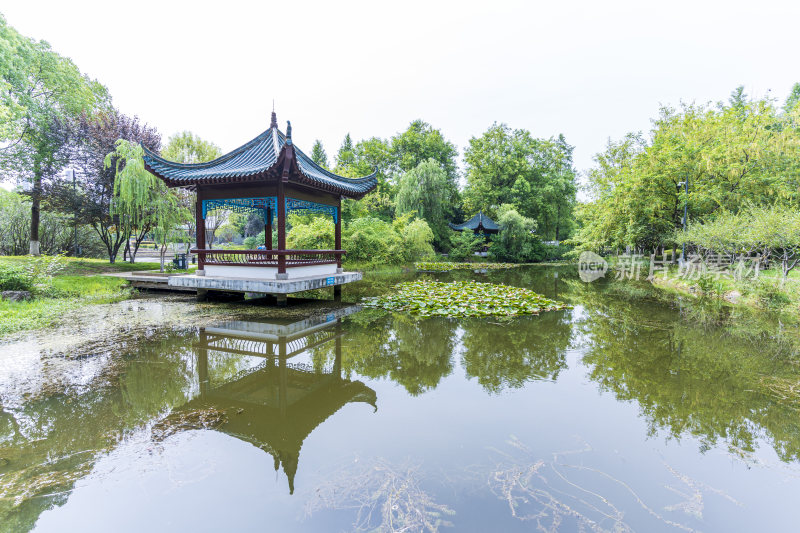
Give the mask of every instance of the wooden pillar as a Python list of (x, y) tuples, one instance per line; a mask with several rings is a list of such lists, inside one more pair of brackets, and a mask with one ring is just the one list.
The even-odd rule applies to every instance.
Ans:
[[(335, 240), (334, 249), (338, 251), (342, 249), (341, 236), (341, 226), (342, 222), (341, 207), (341, 195), (338, 200), (336, 208), (337, 210), (337, 214), (335, 226)], [(341, 254), (336, 253), (337, 265), (337, 270), (342, 268), (342, 258)]]
[(341, 326), (341, 319), (337, 319), (337, 323), (335, 327), (335, 355), (333, 369), (333, 375), (341, 380), (341, 369), (342, 349)]
[[(278, 247), (279, 251), (286, 251), (286, 214), (285, 191), (285, 185), (283, 180), (279, 178), (278, 183), (277, 199)], [(280, 278), (284, 278), (286, 271), (286, 256), (282, 254), (278, 256), (278, 274)]]
[(208, 342), (205, 328), (201, 328), (200, 330), (197, 354), (197, 367), (199, 387), (201, 397), (206, 397), (209, 388), (208, 365), (208, 359), (207, 355), (208, 349)]
[(279, 361), (279, 407), (281, 416), (285, 416), (286, 414), (288, 402), (288, 372), (286, 363), (287, 345), (287, 341), (285, 337), (280, 337), (278, 343), (279, 349), (279, 353), (278, 357)]
[(272, 240), (272, 215), (271, 208), (267, 208), (267, 218), (265, 226), (265, 246), (267, 250), (272, 250), (273, 245)]
[[(199, 250), (204, 250), (206, 246), (205, 239), (205, 222), (203, 216), (202, 202), (203, 198), (202, 191), (198, 185), (196, 193), (196, 248)], [(198, 270), (203, 270), (204, 266), (205, 254), (201, 252), (198, 255)]]

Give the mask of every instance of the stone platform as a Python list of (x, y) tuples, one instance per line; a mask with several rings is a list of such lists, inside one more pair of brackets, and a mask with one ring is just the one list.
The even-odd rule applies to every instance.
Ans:
[(283, 280), (259, 278), (211, 276), (207, 275), (190, 275), (170, 276), (167, 281), (170, 288), (176, 290), (195, 290), (199, 292), (212, 290), (230, 292), (253, 293), (284, 295), (315, 289), (337, 286), (362, 280), (362, 272), (343, 272), (341, 273), (301, 277)]

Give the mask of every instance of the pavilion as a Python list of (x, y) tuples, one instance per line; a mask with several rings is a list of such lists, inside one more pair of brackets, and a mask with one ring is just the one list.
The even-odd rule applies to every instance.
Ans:
[[(317, 165), (291, 141), (291, 124), (287, 122), (286, 135), (279, 130), (276, 115), (273, 111), (270, 127), (254, 139), (217, 159), (206, 163), (185, 164), (168, 161), (145, 148), (144, 160), (146, 169), (163, 180), (168, 187), (178, 187), (195, 191), (197, 196), (196, 209), (197, 245), (192, 251), (198, 258), (198, 270), (195, 275), (170, 277), (169, 285), (196, 288), (200, 294), (207, 290), (219, 290), (276, 294), (285, 301), (285, 294), (332, 285), (336, 292), (341, 284), (361, 279), (360, 273), (344, 273), (342, 267), (341, 224), (341, 202), (343, 198), (360, 199), (378, 185), (375, 174), (356, 179), (339, 176)], [(205, 242), (205, 218), (215, 208), (247, 213), (255, 212), (263, 217), (265, 229), (264, 250), (231, 250), (209, 249)], [(289, 213), (297, 211), (331, 216), (334, 226), (334, 250), (286, 250), (286, 219)], [(272, 245), (273, 224), (277, 224), (277, 248)]]
[[(377, 396), (375, 391), (360, 381), (353, 381), (343, 377), (341, 368), (342, 344), (341, 318), (359, 310), (359, 306), (340, 309), (328, 315), (294, 322), (288, 321), (257, 322), (247, 321), (228, 321), (213, 327), (201, 328), (195, 348), (200, 394), (177, 410), (176, 414), (210, 407), (227, 412), (227, 421), (216, 430), (251, 444), (272, 455), (276, 472), (281, 466), (287, 478), (289, 493), (294, 493), (294, 482), (303, 443), (316, 428), (349, 404), (367, 404), (377, 411)], [(209, 358), (231, 357), (254, 362), (231, 378), (219, 380), (209, 366)], [(326, 365), (291, 362), (294, 358), (302, 354), (310, 355), (313, 350), (322, 350), (333, 356)]]
[(480, 211), (480, 212), (464, 223), (456, 225), (456, 224), (449, 223), (449, 227), (454, 230), (460, 232), (466, 230), (470, 230), (477, 234), (481, 233), (485, 235), (492, 234), (497, 234), (501, 229), (501, 227)]
[(449, 223), (449, 227), (455, 231), (461, 232), (467, 230), (473, 231), (475, 235), (483, 234), (486, 242), (479, 252), (475, 252), (475, 255), (484, 256), (488, 256), (488, 249), (489, 235), (497, 234), (502, 228), (490, 218), (479, 211), (480, 212), (467, 221), (459, 225)]

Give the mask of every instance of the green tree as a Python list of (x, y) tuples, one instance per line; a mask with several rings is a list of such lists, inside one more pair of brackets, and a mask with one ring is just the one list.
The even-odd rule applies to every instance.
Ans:
[(501, 261), (520, 262), (531, 262), (540, 261), (544, 255), (544, 249), (541, 242), (534, 233), (536, 229), (536, 220), (523, 216), (510, 204), (503, 204), (498, 210), (498, 223), (502, 228), (500, 232), (492, 241), (489, 250), (494, 257)]
[[(392, 160), (392, 183), (398, 183), (402, 175), (418, 167), (421, 163), (431, 160), (435, 161), (442, 169), (447, 177), (443, 194), (448, 198), (446, 206), (445, 217), (452, 220), (461, 215), (460, 208), (461, 201), (458, 185), (458, 174), (456, 160), (458, 153), (456, 146), (445, 138), (440, 131), (422, 120), (416, 120), (411, 122), (406, 130), (392, 137), (390, 145)], [(432, 224), (438, 245), (445, 244), (437, 230)]]
[[(172, 161), (183, 163), (201, 163), (211, 161), (222, 155), (222, 151), (214, 142), (207, 141), (188, 131), (183, 131), (170, 137), (161, 153), (162, 157)], [(175, 189), (175, 193), (181, 206), (190, 211), (195, 210), (196, 198), (195, 192), (184, 189)], [(190, 237), (196, 233), (196, 222), (193, 216), (185, 222), (188, 232), (186, 244), (187, 253), (191, 245)], [(211, 229), (211, 239), (213, 242), (214, 234), (218, 225), (222, 224), (225, 220), (218, 218), (214, 212), (206, 229)]]
[(511, 204), (523, 216), (535, 219), (542, 237), (551, 240), (560, 240), (568, 237), (574, 226), (574, 209), (577, 189), (572, 157), (573, 147), (568, 144), (563, 135), (549, 139), (536, 139), (526, 130), (511, 130), (506, 124), (494, 124), (481, 136), (470, 139), (465, 155), (467, 186), (463, 194), (466, 212), (484, 211), (491, 216), (497, 216), (497, 208), (503, 204)]
[(373, 216), (388, 221), (392, 218), (394, 206), (392, 200), (393, 185), (390, 176), (393, 159), (387, 141), (376, 137), (361, 141), (354, 146), (348, 135), (337, 157), (337, 164), (335, 171), (343, 176), (356, 178), (365, 176), (376, 172), (377, 188), (359, 201), (355, 201), (347, 199), (343, 200), (343, 214), (349, 220), (366, 216)]
[(347, 133), (336, 155), (336, 168), (340, 169), (347, 168), (353, 165), (355, 161), (355, 157), (353, 143), (350, 134)]
[(329, 166), (327, 155), (322, 144), (321, 140), (315, 140), (310, 156), (313, 162), (327, 170)]
[[(689, 220), (710, 220), (723, 210), (735, 212), (749, 205), (762, 205), (775, 203), (792, 204), (797, 201), (800, 187), (800, 136), (796, 127), (800, 113), (798, 109), (780, 117), (770, 99), (750, 101), (737, 89), (728, 103), (715, 106), (684, 105), (678, 110), (664, 107), (655, 121), (649, 140), (640, 135), (630, 135), (619, 143), (610, 143), (606, 152), (596, 157), (597, 166), (588, 173), (592, 201), (579, 210), (580, 230), (573, 242), (581, 248), (636, 246), (648, 250), (672, 243), (672, 236), (682, 225), (684, 205), (688, 208)], [(688, 196), (682, 185), (687, 179), (689, 183)]]
[(396, 135), (391, 139), (391, 149), (397, 169), (402, 172), (406, 172), (415, 168), (421, 163), (430, 159), (435, 160), (443, 169), (454, 183), (457, 179), (457, 172), (456, 159), (458, 152), (454, 144), (445, 139), (440, 130), (434, 128), (429, 124), (419, 119), (410, 123), (409, 127), (403, 132)]
[(786, 100), (783, 108), (785, 113), (789, 113), (793, 111), (797, 105), (800, 100), (800, 83), (795, 83), (792, 88)]
[(161, 145), (161, 137), (155, 129), (139, 122), (138, 118), (128, 116), (113, 108), (92, 114), (82, 114), (77, 123), (78, 138), (73, 163), (77, 170), (77, 187), (73, 187), (72, 179), (68, 177), (55, 180), (44, 190), (52, 209), (75, 218), (81, 223), (91, 226), (104, 245), (110, 261), (114, 262), (120, 249), (124, 245), (124, 255), (133, 263), (139, 246), (151, 228), (146, 225), (140, 226), (131, 234), (119, 230), (118, 221), (111, 214), (111, 205), (113, 200), (116, 165), (105, 166), (106, 155), (116, 150), (116, 142), (122, 138), (136, 144), (141, 143), (150, 150), (158, 151)]
[(169, 160), (184, 163), (200, 163), (214, 160), (222, 155), (222, 151), (217, 145), (212, 142), (206, 141), (189, 131), (184, 131), (170, 136), (160, 155)]
[(24, 37), (7, 24), (6, 20), (0, 14), (0, 120), (0, 167), (5, 173), (4, 178), (30, 182), (31, 213), (30, 254), (39, 255), (39, 226), (43, 183), (57, 174), (69, 160), (70, 122), (84, 112), (107, 103), (107, 91), (101, 84), (84, 76), (72, 61), (54, 52), (48, 43)]
[[(407, 260), (412, 261), (430, 259), (434, 254), (434, 250), (432, 244), (434, 240), (434, 234), (426, 221), (421, 219), (416, 219), (402, 225), (399, 231), (402, 238)], [(393, 225), (397, 228), (398, 220)]]
[(398, 181), (396, 199), (396, 214), (414, 213), (421, 219), (425, 220), (433, 232), (435, 245), (441, 249), (448, 245), (451, 231), (447, 224), (447, 215), (450, 211), (453, 199), (450, 193), (449, 179), (445, 171), (435, 159), (429, 159), (420, 163), (414, 168), (404, 173)]
[(143, 158), (144, 152), (142, 146), (125, 140), (118, 140), (115, 152), (108, 154), (105, 161), (106, 166), (115, 168), (114, 197), (111, 208), (112, 214), (118, 217), (123, 230), (149, 224), (161, 247), (161, 270), (164, 271), (164, 255), (167, 243), (176, 226), (191, 218), (191, 213), (180, 202), (174, 190), (170, 189), (158, 178), (145, 169)]

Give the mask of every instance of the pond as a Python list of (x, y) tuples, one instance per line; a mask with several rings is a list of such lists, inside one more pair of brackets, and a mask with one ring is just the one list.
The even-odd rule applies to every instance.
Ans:
[[(796, 327), (762, 315), (686, 302), (664, 302), (648, 294), (645, 286), (608, 282), (582, 283), (574, 267), (524, 267), (502, 271), (367, 276), (362, 283), (345, 288), (342, 304), (291, 305), (287, 312), (247, 303), (196, 303), (192, 298), (151, 294), (126, 302), (83, 310), (58, 329), (13, 337), (0, 345), (0, 531), (607, 531), (794, 531), (800, 521), (800, 423), (798, 333)], [(358, 306), (361, 297), (391, 290), (391, 284), (417, 277), (446, 281), (472, 279), (521, 286), (570, 304), (572, 308), (513, 319), (421, 319)]]

